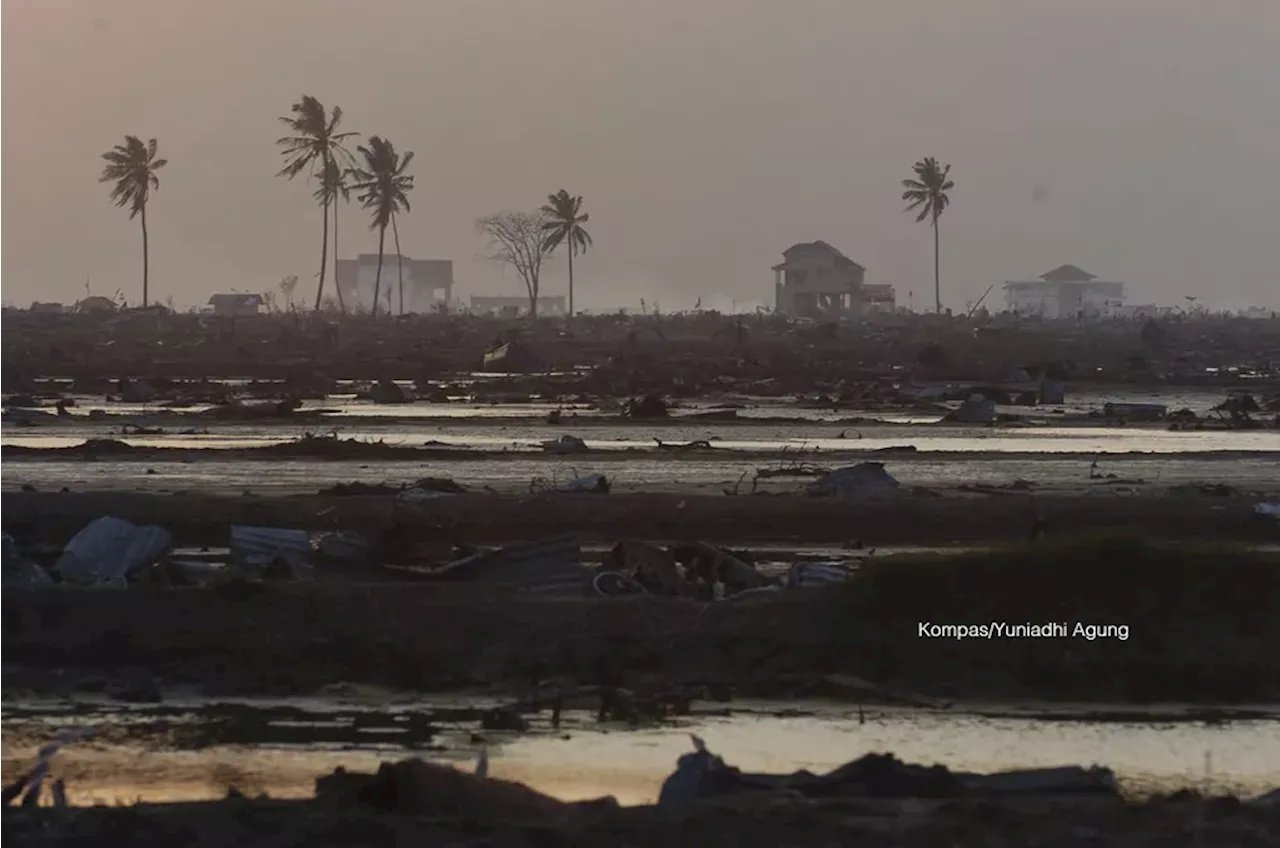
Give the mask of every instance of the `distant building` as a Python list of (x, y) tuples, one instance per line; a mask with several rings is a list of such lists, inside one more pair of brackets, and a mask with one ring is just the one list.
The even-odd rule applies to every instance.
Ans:
[(869, 312), (893, 312), (896, 308), (896, 294), (893, 286), (886, 284), (863, 284), (862, 289), (862, 296), (863, 310)]
[(774, 266), (776, 312), (795, 317), (835, 317), (861, 314), (868, 311), (892, 310), (896, 303), (893, 287), (886, 285), (864, 285), (865, 268), (847, 257), (840, 251), (824, 241), (796, 244), (784, 251), (782, 263)]
[[(428, 313), (442, 303), (447, 304), (451, 301), (454, 282), (452, 261), (433, 259), (416, 260), (398, 254), (383, 254), (381, 280), (378, 294), (380, 301), (378, 311), (398, 314), (401, 310), (400, 289), (400, 268), (403, 268), (403, 305), (405, 313)], [(335, 277), (347, 310), (372, 311), (378, 264), (378, 254), (361, 254), (355, 259), (339, 259), (336, 263)]]
[(29, 311), (33, 313), (56, 314), (66, 313), (67, 309), (63, 304), (56, 302), (41, 302), (37, 301), (32, 303)]
[[(470, 299), (470, 311), (474, 314), (493, 314), (511, 317), (527, 314), (529, 310), (529, 298), (518, 296), (487, 296), (473, 295)], [(539, 316), (564, 315), (567, 310), (564, 296), (540, 296), (537, 300), (538, 312)]]
[(1012, 281), (1004, 283), (1007, 310), (1016, 314), (1054, 319), (1059, 318), (1088, 318), (1111, 317), (1121, 313), (1125, 300), (1124, 283), (1101, 281), (1074, 265), (1062, 265), (1048, 272), (1035, 281)]
[(259, 314), (264, 301), (261, 295), (256, 293), (222, 293), (212, 295), (207, 304), (215, 315), (233, 317), (255, 315)]
[(116, 302), (104, 296), (90, 296), (81, 300), (77, 303), (75, 308), (77, 312), (84, 313), (97, 314), (116, 313), (118, 309)]

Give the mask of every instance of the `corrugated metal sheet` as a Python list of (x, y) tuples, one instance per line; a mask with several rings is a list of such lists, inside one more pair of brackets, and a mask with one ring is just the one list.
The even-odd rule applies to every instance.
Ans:
[(588, 574), (581, 564), (581, 545), (576, 536), (566, 535), (532, 542), (515, 544), (493, 551), (486, 551), (448, 564), (435, 572), (459, 579), (504, 586), (530, 592), (562, 594), (584, 593)]
[(243, 567), (261, 569), (273, 562), (277, 557), (281, 557), (294, 567), (296, 574), (309, 569), (313, 549), (308, 531), (297, 529), (232, 525), (230, 535), (230, 552), (233, 563)]

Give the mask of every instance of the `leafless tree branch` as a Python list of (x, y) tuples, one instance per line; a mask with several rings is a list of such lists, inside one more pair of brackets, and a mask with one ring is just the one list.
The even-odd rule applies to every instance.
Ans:
[(544, 213), (509, 211), (482, 217), (476, 221), (476, 230), (489, 239), (484, 258), (512, 267), (525, 284), (530, 303), (530, 315), (536, 317), (540, 285), (540, 275), (543, 261), (546, 256), (544, 225), (546, 218)]

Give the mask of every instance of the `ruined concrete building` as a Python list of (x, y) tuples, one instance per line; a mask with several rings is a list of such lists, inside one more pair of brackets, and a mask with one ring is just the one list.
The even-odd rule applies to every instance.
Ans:
[(207, 305), (215, 315), (233, 317), (255, 315), (259, 314), (265, 302), (261, 295), (257, 293), (221, 293), (210, 296)]
[[(356, 259), (337, 259), (335, 277), (348, 307), (364, 311), (372, 311), (375, 287), (379, 288), (379, 295), (383, 302), (379, 304), (379, 311), (400, 312), (403, 305), (403, 311), (411, 313), (429, 313), (439, 305), (451, 303), (454, 281), (452, 260), (418, 259), (388, 253), (383, 255), (380, 286), (374, 286), (377, 281), (378, 254), (359, 254)], [(401, 273), (403, 273), (403, 304), (399, 289)]]
[(1007, 308), (1012, 313), (1051, 319), (1064, 318), (1089, 318), (1112, 317), (1122, 313), (1125, 299), (1124, 283), (1102, 281), (1076, 266), (1067, 264), (1057, 267), (1033, 281), (1009, 281), (1004, 284)]
[(775, 274), (776, 311), (783, 315), (812, 318), (857, 315), (870, 311), (892, 311), (895, 307), (895, 294), (891, 285), (865, 285), (865, 269), (828, 243), (820, 241), (796, 244), (784, 251), (784, 262), (773, 267)]

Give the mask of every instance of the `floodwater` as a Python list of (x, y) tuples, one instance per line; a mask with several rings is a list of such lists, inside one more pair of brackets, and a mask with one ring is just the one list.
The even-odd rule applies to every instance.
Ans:
[[(123, 420), (48, 417), (29, 427), (6, 422), (0, 432), (0, 446), (48, 448), (72, 447), (90, 438), (116, 438), (134, 446), (209, 449), (199, 460), (93, 461), (71, 456), (13, 457), (5, 465), (4, 485), (86, 488), (117, 487), (158, 491), (208, 489), (212, 491), (305, 492), (337, 480), (402, 483), (428, 476), (448, 476), (465, 485), (490, 486), (501, 491), (526, 491), (535, 477), (559, 481), (594, 472), (607, 473), (622, 489), (719, 491), (743, 481), (749, 487), (757, 469), (801, 460), (832, 467), (868, 458), (886, 462), (891, 473), (906, 485), (949, 486), (963, 483), (1006, 484), (1021, 479), (1042, 487), (1114, 491), (1118, 488), (1221, 481), (1265, 492), (1279, 487), (1280, 430), (1174, 432), (1160, 427), (1053, 426), (1050, 421), (1023, 427), (955, 427), (919, 423), (904, 413), (896, 422), (833, 423), (831, 413), (763, 402), (738, 414), (813, 416), (803, 423), (675, 419), (621, 424), (584, 410), (569, 410), (560, 424), (544, 423), (552, 404), (414, 404), (381, 406), (344, 400), (338, 413), (321, 423), (231, 422), (187, 418), (166, 422), (164, 434), (121, 435)], [(486, 460), (416, 460), (219, 459), (216, 450), (278, 445), (296, 439), (308, 430), (358, 440), (408, 447), (443, 445), (503, 452)], [(592, 453), (557, 458), (544, 454), (539, 444), (567, 433), (583, 439)], [(655, 450), (658, 440), (667, 445), (706, 440), (725, 455), (667, 453)], [(800, 484), (795, 478), (777, 478), (760, 483), (768, 491), (784, 491)], [(1115, 476), (1101, 481), (1088, 475), (1093, 457), (1103, 457), (1099, 472)], [(1183, 395), (1180, 400), (1205, 404), (1219, 396)], [(115, 413), (130, 409), (120, 404), (104, 404)], [(915, 453), (893, 452), (894, 448), (915, 448)]]
[[(82, 705), (74, 712), (5, 706), (3, 768), (6, 783), (28, 765), (36, 747), (64, 726), (96, 726), (99, 739), (66, 747), (54, 760), (53, 775), (65, 777), (72, 803), (181, 800), (222, 797), (230, 783), (247, 793), (265, 792), (278, 797), (306, 797), (312, 792), (314, 778), (340, 765), (350, 769), (374, 769), (379, 762), (415, 755), (468, 768), (482, 746), (489, 750), (491, 776), (523, 781), (546, 793), (569, 800), (612, 795), (624, 803), (652, 802), (678, 756), (690, 749), (689, 733), (696, 733), (731, 764), (753, 771), (827, 770), (871, 752), (892, 752), (903, 760), (977, 771), (1073, 764), (1101, 764), (1115, 769), (1126, 789), (1137, 794), (1190, 787), (1251, 796), (1280, 784), (1280, 718), (1220, 721), (1102, 721), (869, 708), (861, 721), (855, 711), (823, 703), (734, 704), (732, 711), (708, 711), (645, 729), (600, 728), (585, 714), (567, 712), (561, 730), (551, 730), (543, 713), (526, 734), (478, 732), (474, 722), (431, 721), (432, 736), (398, 741), (385, 724), (364, 736), (355, 730), (341, 743), (295, 741), (306, 721), (280, 721), (277, 730), (294, 741), (251, 744), (174, 745), (172, 729), (202, 720), (199, 702), (164, 718), (140, 708), (114, 712)], [(310, 703), (312, 722), (321, 736), (334, 726), (333, 703)], [(376, 708), (380, 716), (427, 712), (432, 707), (420, 701)], [(130, 738), (121, 728), (131, 723), (147, 727), (149, 738)]]
[[(944, 428), (776, 424), (686, 425), (675, 423), (618, 426), (603, 423), (450, 425), (410, 425), (399, 422), (386, 426), (368, 425), (335, 428), (340, 438), (384, 442), (390, 446), (419, 447), (427, 443), (492, 450), (541, 451), (540, 442), (568, 433), (584, 440), (589, 448), (601, 450), (653, 449), (658, 439), (667, 444), (709, 439), (716, 448), (743, 451), (872, 451), (910, 446), (921, 452), (1077, 453), (1081, 454), (1243, 452), (1280, 452), (1280, 431), (1174, 431), (1154, 429), (1088, 427)], [(157, 435), (119, 435), (119, 426), (51, 425), (34, 429), (5, 426), (0, 445), (36, 448), (72, 447), (90, 438), (110, 437), (140, 447), (243, 449), (289, 442), (309, 430), (328, 435), (336, 431), (312, 425), (184, 423)]]

